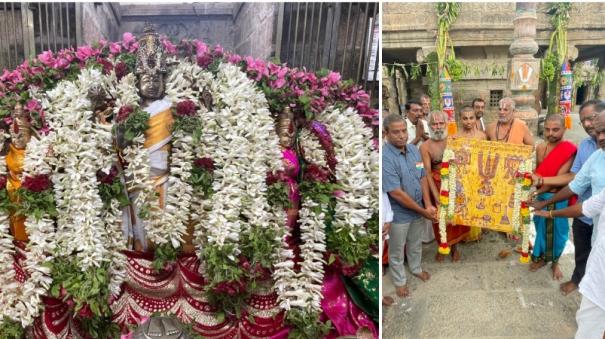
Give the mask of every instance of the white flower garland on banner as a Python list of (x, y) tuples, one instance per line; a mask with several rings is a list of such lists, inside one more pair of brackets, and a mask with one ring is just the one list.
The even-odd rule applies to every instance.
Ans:
[[(522, 210), (521, 206), (522, 202), (526, 202), (530, 200), (531, 189), (524, 189), (524, 186), (530, 186), (531, 182), (527, 179), (520, 180), (519, 178), (515, 178), (515, 183), (513, 209), (512, 226), (513, 232), (516, 233), (521, 232), (522, 234), (521, 255), (520, 260), (523, 264), (529, 262), (529, 255), (528, 251), (529, 245), (529, 234), (534, 227), (533, 222), (533, 208), (527, 207), (529, 222), (526, 223), (522, 222)], [(524, 176), (527, 174), (532, 172), (534, 168), (534, 161), (535, 157), (533, 154), (530, 158), (522, 162), (519, 167), (518, 172), (520, 176)]]
[[(455, 201), (452, 200), (452, 190), (455, 199), (455, 193), (456, 189), (455, 184), (456, 179), (455, 176), (455, 164), (449, 162), (455, 158), (455, 153), (451, 150), (446, 148), (444, 152), (442, 162), (450, 164), (448, 169), (449, 173), (447, 179), (442, 179), (440, 191), (444, 192), (448, 192), (448, 202), (447, 209), (442, 206), (439, 206), (439, 236), (441, 244), (447, 244), (447, 220), (446, 220), (452, 205), (455, 206)], [(443, 249), (444, 253), (441, 254), (446, 254), (449, 249)], [(441, 205), (441, 201), (438, 201), (437, 204)], [(452, 185), (453, 181), (453, 189), (451, 189)], [(440, 199), (442, 198), (440, 194)]]
[(447, 216), (451, 221), (454, 216), (456, 204), (457, 188), (457, 169), (455, 164), (450, 164), (449, 169), (449, 197), (448, 195), (449, 203), (448, 205)]
[(327, 167), (326, 155), (325, 151), (321, 145), (317, 136), (307, 129), (303, 129), (299, 135), (299, 144), (301, 148), (304, 153), (304, 157), (306, 161), (323, 167)]
[(336, 198), (336, 202), (333, 228), (335, 232), (347, 232), (352, 241), (357, 241), (357, 237), (366, 235), (365, 224), (377, 210), (378, 202), (378, 195), (371, 196), (373, 182), (377, 181), (371, 177), (378, 176), (378, 172), (367, 171), (375, 167), (372, 163), (376, 159), (372, 142), (372, 131), (367, 127), (355, 109), (349, 107), (343, 111), (334, 107), (329, 107), (318, 116), (318, 120), (325, 124), (327, 129), (331, 136), (337, 161), (335, 175), (338, 183), (345, 194)]

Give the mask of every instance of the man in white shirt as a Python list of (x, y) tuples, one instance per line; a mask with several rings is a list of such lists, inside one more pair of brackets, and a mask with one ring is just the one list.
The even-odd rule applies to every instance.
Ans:
[[(382, 193), (381, 214), (381, 218), (383, 226), (382, 229), (382, 239), (383, 243), (387, 239), (391, 226), (393, 219), (393, 211), (392, 211), (388, 196), (388, 193), (384, 192)], [(383, 296), (382, 303), (385, 306), (389, 306), (394, 303), (394, 299), (389, 296)]]
[(577, 204), (564, 209), (548, 211), (542, 210), (537, 210), (533, 213), (545, 217), (578, 217), (582, 215), (593, 218), (601, 216), (595, 226), (598, 230), (597, 234), (597, 238), (594, 243), (587, 262), (585, 274), (579, 285), (579, 290), (582, 295), (582, 299), (580, 307), (576, 314), (576, 319), (578, 326), (575, 339), (600, 339), (605, 338), (605, 226), (605, 218), (602, 214), (605, 208), (605, 188), (598, 194), (593, 196), (581, 204)]
[(429, 134), (428, 123), (424, 120), (419, 117), (423, 114), (422, 106), (420, 102), (414, 100), (410, 100), (405, 106), (406, 110), (406, 119), (408, 134), (408, 144), (413, 144), (419, 147), (421, 143), (429, 138)]

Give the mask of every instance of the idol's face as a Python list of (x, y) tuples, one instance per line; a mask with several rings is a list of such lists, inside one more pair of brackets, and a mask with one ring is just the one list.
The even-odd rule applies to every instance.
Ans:
[(140, 94), (143, 98), (152, 99), (158, 99), (162, 97), (164, 93), (165, 86), (164, 85), (164, 78), (163, 74), (157, 72), (154, 74), (149, 74), (145, 73), (140, 76), (140, 81), (139, 86)]

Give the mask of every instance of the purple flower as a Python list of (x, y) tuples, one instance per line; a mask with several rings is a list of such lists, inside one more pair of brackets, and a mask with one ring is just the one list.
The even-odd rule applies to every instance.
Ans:
[(41, 104), (36, 100), (34, 99), (29, 99), (24, 107), (25, 111), (29, 112), (36, 111), (40, 111), (42, 108)]
[(101, 170), (98, 170), (96, 174), (97, 180), (102, 183), (105, 184), (111, 185), (116, 177), (118, 173), (118, 170), (116, 166), (112, 166), (109, 172), (110, 173), (106, 173)]
[(120, 123), (126, 120), (127, 120), (130, 115), (130, 114), (134, 112), (134, 110), (132, 107), (128, 106), (122, 106), (119, 110), (116, 118), (116, 122)]
[(209, 50), (207, 45), (202, 42), (198, 40), (194, 40), (194, 43), (196, 47), (196, 54), (198, 58), (206, 54)]
[(263, 76), (267, 76), (269, 75), (268, 70), (263, 60), (257, 60), (250, 56), (248, 56), (244, 58), (244, 59), (247, 65), (247, 71), (252, 73), (252, 75), (256, 77), (254, 78), (257, 82), (261, 80)]
[(124, 32), (126, 33), (123, 33), (122, 42), (123, 47), (127, 49), (129, 49), (129, 47), (136, 42), (136, 38), (135, 37), (132, 33), (128, 32)]
[(0, 189), (4, 189), (6, 186), (7, 181), (7, 177), (4, 175), (0, 175)]
[(331, 86), (335, 85), (340, 81), (341, 77), (341, 76), (339, 73), (330, 71), (328, 75), (326, 77), (322, 78), (322, 82), (326, 84), (325, 85), (330, 87)]
[(168, 38), (164, 37), (163, 36), (161, 42), (164, 48), (169, 54), (174, 55), (175, 55), (177, 51), (176, 47)]
[(307, 167), (303, 177), (305, 181), (313, 181), (318, 182), (325, 183), (329, 182), (329, 177), (330, 175), (328, 169), (314, 164), (309, 164)]
[(342, 198), (347, 194), (344, 191), (340, 190), (337, 190), (333, 192), (334, 197), (338, 198)]
[(65, 58), (58, 58), (53, 65), (53, 68), (58, 69), (64, 69), (68, 68), (71, 62)]
[(99, 57), (97, 57), (97, 62), (101, 64), (102, 65), (104, 74), (109, 74), (114, 67), (113, 66), (109, 61), (103, 58)]
[(213, 52), (216, 57), (222, 57), (224, 53), (224, 49), (219, 45), (217, 44), (214, 49)]
[(204, 157), (206, 158), (199, 158), (193, 161), (195, 162), (193, 163), (195, 167), (209, 171), (210, 173), (214, 172), (215, 168), (215, 166), (214, 161), (210, 158)]
[(196, 106), (194, 102), (190, 100), (180, 101), (176, 106), (176, 114), (179, 116), (194, 116), (196, 112)]
[(52, 185), (51, 181), (47, 175), (38, 175), (31, 177), (25, 177), (22, 183), (22, 187), (32, 192), (41, 192), (49, 189)]
[(128, 68), (126, 64), (124, 62), (120, 62), (115, 66), (114, 70), (115, 69), (116, 76), (118, 80), (122, 79), (128, 72)]
[(132, 44), (128, 49), (129, 52), (132, 53), (133, 53), (138, 50), (139, 46), (139, 44), (140, 43), (136, 42)]
[(43, 52), (39, 55), (38, 56), (38, 60), (43, 64), (48, 67), (52, 67), (53, 66), (55, 62), (55, 58), (53, 56), (53, 52), (49, 50), (44, 52)]
[(116, 55), (122, 52), (122, 47), (119, 43), (113, 42), (109, 44), (109, 47), (110, 53)]
[(242, 59), (242, 57), (238, 55), (234, 54), (229, 54), (227, 58), (229, 63), (235, 64), (239, 63)]
[(89, 46), (82, 46), (77, 48), (76, 57), (81, 61), (85, 61), (89, 58), (90, 58), (98, 54), (98, 50), (93, 49)]
[(200, 67), (206, 68), (211, 64), (213, 60), (212, 56), (208, 53), (201, 56), (198, 55), (197, 58), (197, 62)]

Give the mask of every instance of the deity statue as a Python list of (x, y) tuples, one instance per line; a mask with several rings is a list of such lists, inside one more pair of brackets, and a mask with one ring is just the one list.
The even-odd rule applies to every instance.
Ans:
[[(142, 101), (141, 108), (149, 114), (148, 128), (145, 133), (145, 141), (144, 146), (149, 152), (150, 165), (156, 191), (159, 196), (159, 203), (161, 208), (165, 208), (165, 197), (168, 183), (169, 171), (168, 161), (170, 152), (171, 128), (173, 121), (171, 110), (172, 103), (164, 98), (165, 86), (165, 75), (167, 71), (165, 56), (159, 35), (148, 25), (138, 41), (140, 47), (137, 51), (135, 73), (138, 79), (138, 88)], [(144, 222), (139, 218), (136, 206), (132, 205), (126, 211), (130, 218), (123, 218), (126, 222), (130, 221), (131, 226), (128, 230), (128, 234), (134, 238), (134, 249), (138, 251), (146, 251), (150, 245), (146, 239), (146, 235)], [(135, 201), (138, 192), (129, 192), (130, 201)]]
[(277, 119), (276, 130), (279, 138), (279, 142), (282, 149), (282, 159), (284, 167), (284, 178), (288, 187), (288, 191), (291, 207), (287, 209), (287, 225), (292, 228), (296, 223), (300, 202), (300, 196), (297, 183), (297, 179), (300, 169), (300, 165), (298, 161), (297, 155), (293, 148), (296, 134), (296, 129), (293, 112), (287, 106)]
[[(12, 202), (18, 202), (16, 192), (21, 186), (24, 158), (26, 145), (31, 139), (32, 132), (30, 119), (27, 113), (21, 104), (17, 103), (11, 115), (12, 123), (10, 126), (10, 132), (11, 140), (8, 153), (6, 157), (6, 162), (8, 170), (7, 187), (7, 191)], [(15, 240), (22, 241), (27, 241), (28, 237), (25, 231), (25, 216), (21, 215), (11, 214), (10, 219), (10, 230)]]

